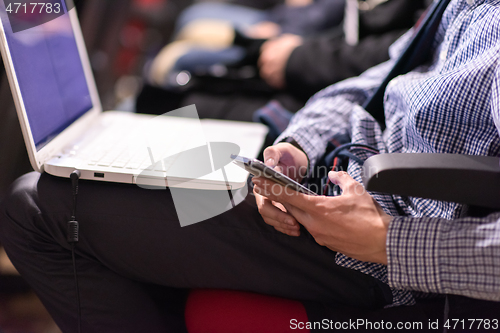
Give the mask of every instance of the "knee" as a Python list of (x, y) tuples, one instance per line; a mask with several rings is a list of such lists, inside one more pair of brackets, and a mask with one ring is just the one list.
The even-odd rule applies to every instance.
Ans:
[(11, 186), (9, 191), (4, 199), (0, 204), (0, 234), (4, 234), (4, 229), (8, 227), (11, 221), (19, 223), (30, 221), (34, 215), (39, 213), (36, 202), (37, 194), (37, 185), (40, 175), (38, 172), (31, 172), (17, 179)]

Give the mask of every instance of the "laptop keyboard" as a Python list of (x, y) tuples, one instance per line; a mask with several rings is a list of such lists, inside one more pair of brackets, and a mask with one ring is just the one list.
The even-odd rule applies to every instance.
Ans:
[[(157, 142), (154, 147), (149, 147), (145, 142), (144, 138), (151, 136), (151, 127), (141, 129), (135, 124), (130, 124), (120, 123), (108, 128), (86, 143), (82, 149), (78, 149), (78, 145), (71, 148), (69, 154), (87, 162), (88, 167), (110, 167), (118, 169), (141, 170), (147, 170), (164, 172), (168, 171), (173, 162), (172, 158), (166, 159), (164, 158), (183, 150), (188, 143), (186, 140), (179, 140), (179, 134), (175, 129), (169, 128), (168, 130), (156, 131), (153, 142)], [(175, 151), (171, 148), (175, 146)]]

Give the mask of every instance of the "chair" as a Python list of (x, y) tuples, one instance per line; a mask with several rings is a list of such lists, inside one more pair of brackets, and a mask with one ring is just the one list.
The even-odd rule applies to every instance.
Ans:
[(496, 157), (449, 154), (380, 154), (366, 160), (363, 170), (363, 182), (367, 190), (377, 192), (427, 198), (443, 201), (457, 202), (481, 208), (483, 210), (500, 210), (500, 158)]
[[(445, 201), (451, 201), (470, 205), (469, 215), (483, 216), (500, 209), (500, 157), (473, 156), (449, 154), (382, 154), (371, 157), (365, 162), (362, 176), (366, 189), (370, 191), (427, 198)], [(186, 304), (185, 313), (186, 325), (189, 333), (230, 332), (290, 332), (294, 331), (309, 332), (309, 330), (290, 329), (290, 318), (306, 322), (307, 316), (305, 309), (300, 302), (246, 292), (235, 291), (198, 289), (191, 291)], [(465, 316), (471, 308), (490, 316), (499, 313), (500, 303), (474, 300), (459, 296), (448, 296), (448, 302), (451, 310), (456, 309), (454, 319)], [(413, 311), (412, 307), (407, 307), (402, 313)]]

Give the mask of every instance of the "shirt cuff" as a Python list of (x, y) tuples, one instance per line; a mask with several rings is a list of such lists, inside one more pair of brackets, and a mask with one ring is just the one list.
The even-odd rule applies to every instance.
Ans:
[(439, 222), (440, 218), (423, 218), (401, 217), (395, 217), (389, 226), (386, 244), (387, 249), (388, 273), (389, 285), (393, 288), (419, 291), (427, 293), (441, 293), (442, 289), (439, 268), (439, 241), (440, 237)]

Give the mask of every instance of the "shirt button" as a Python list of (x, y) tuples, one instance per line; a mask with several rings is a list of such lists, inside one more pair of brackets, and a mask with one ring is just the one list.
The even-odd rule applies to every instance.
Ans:
[(476, 0), (467, 0), (467, 2), (469, 5), (473, 5), (475, 1)]
[(446, 53), (443, 49), (443, 51), (441, 51), (439, 57), (440, 61), (444, 62), (447, 58), (447, 51)]

